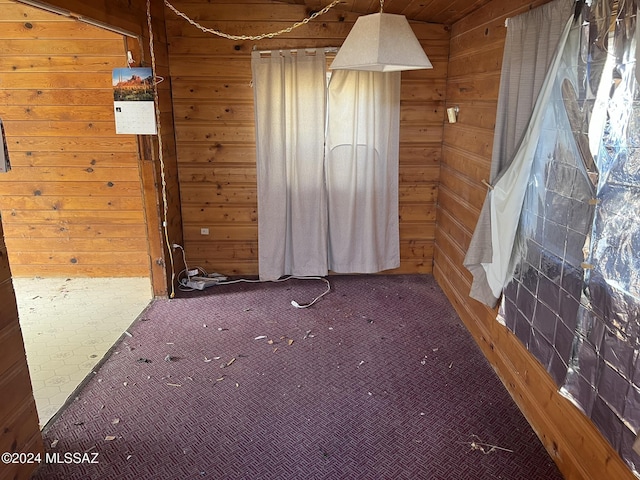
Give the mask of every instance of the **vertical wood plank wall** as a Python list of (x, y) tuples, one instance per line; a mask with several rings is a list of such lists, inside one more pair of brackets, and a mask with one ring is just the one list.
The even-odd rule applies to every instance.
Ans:
[[(257, 216), (254, 115), (250, 57), (251, 49), (267, 50), (341, 45), (357, 16), (335, 10), (292, 32), (271, 40), (251, 41), (232, 41), (204, 33), (167, 10), (165, 14), (169, 44), (185, 245), (190, 266), (200, 265), (210, 272), (246, 275), (257, 275)], [(400, 168), (400, 212), (401, 266), (395, 273), (430, 273), (432, 268), (437, 191), (441, 151), (444, 96), (446, 82), (449, 32), (443, 25), (412, 24), (435, 68), (429, 71), (404, 72), (402, 78)], [(268, 0), (250, 0), (217, 4), (180, 0), (172, 2), (176, 7), (205, 26), (229, 33), (251, 35), (276, 31), (304, 18), (310, 13), (304, 6), (283, 4)], [(209, 229), (209, 235), (201, 235), (201, 228)]]
[(115, 134), (111, 69), (127, 66), (124, 36), (71, 19), (8, 0), (0, 0), (0, 117), (4, 121), (13, 170), (0, 177), (0, 203), (12, 270), (15, 276), (149, 276), (150, 267), (136, 136)]
[(447, 94), (447, 106), (459, 105), (460, 111), (457, 124), (445, 124), (437, 219), (434, 275), (474, 337), (567, 479), (627, 479), (635, 478), (589, 420), (556, 392), (556, 386), (534, 357), (530, 355), (514, 335), (495, 321), (496, 313), (468, 297), (471, 277), (462, 264), (486, 191), (480, 180), (488, 179), (504, 40), (506, 34), (505, 19), (542, 4), (548, 0), (493, 0), (478, 11), (454, 24), (452, 29)]
[[(38, 424), (38, 417), (33, 396), (22, 336), (18, 319), (18, 314), (7, 254), (7, 250), (3, 240), (3, 229), (0, 221), (0, 391), (0, 453), (9, 452), (42, 452), (42, 439)], [(0, 480), (19, 478), (28, 478), (30, 474), (38, 465), (37, 463), (27, 464), (0, 465)]]

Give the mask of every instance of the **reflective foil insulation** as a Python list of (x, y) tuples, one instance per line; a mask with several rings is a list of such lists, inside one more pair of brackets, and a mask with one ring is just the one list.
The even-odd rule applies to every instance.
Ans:
[(512, 259), (514, 275), (504, 292), (498, 317), (545, 367), (557, 384), (560, 392), (588, 416), (639, 478), (640, 456), (631, 448), (640, 430), (640, 147), (640, 98), (636, 70), (636, 26), (639, 0), (593, 0), (591, 6), (582, 7), (582, 16), (576, 20), (562, 55), (562, 64), (555, 81), (552, 100), (546, 109), (543, 133), (540, 138), (528, 184)]

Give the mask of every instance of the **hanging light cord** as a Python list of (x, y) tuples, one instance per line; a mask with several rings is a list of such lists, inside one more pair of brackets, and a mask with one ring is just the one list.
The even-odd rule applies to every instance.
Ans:
[(380, 0), (380, 13), (383, 13), (384, 1), (385, 0)]
[(317, 17), (326, 13), (332, 8), (338, 4), (342, 0), (334, 0), (329, 4), (320, 10), (286, 28), (280, 30), (275, 32), (260, 34), (255, 36), (243, 35), (234, 35), (226, 33), (213, 29), (208, 28), (201, 25), (173, 6), (168, 0), (164, 0), (165, 6), (174, 12), (178, 16), (182, 18), (205, 33), (210, 33), (231, 40), (248, 40), (255, 41), (267, 38), (273, 38), (282, 34), (289, 33), (293, 30), (308, 23)]
[(156, 78), (156, 60), (154, 50), (154, 37), (152, 23), (150, 4), (150, 0), (147, 0), (146, 4), (147, 10), (147, 19), (149, 34), (149, 43), (151, 58), (152, 72), (154, 80), (154, 97), (155, 111), (159, 157), (161, 176), (163, 207), (163, 230), (167, 249), (169, 254), (171, 273), (171, 287), (170, 298), (174, 298), (175, 294), (175, 270), (173, 254), (171, 246), (172, 244), (169, 239), (168, 226), (168, 200), (163, 151), (163, 144), (162, 142), (159, 101)]

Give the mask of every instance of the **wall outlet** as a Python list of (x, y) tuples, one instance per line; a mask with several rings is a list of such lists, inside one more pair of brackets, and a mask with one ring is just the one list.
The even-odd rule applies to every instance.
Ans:
[(209, 228), (201, 228), (200, 232), (202, 236), (203, 235), (209, 235)]

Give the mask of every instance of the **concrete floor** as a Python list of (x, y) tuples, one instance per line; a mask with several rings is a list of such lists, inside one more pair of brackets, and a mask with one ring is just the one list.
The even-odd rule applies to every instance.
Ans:
[(53, 417), (74, 390), (150, 302), (152, 294), (149, 278), (36, 278), (13, 278), (28, 364), (41, 428)]

